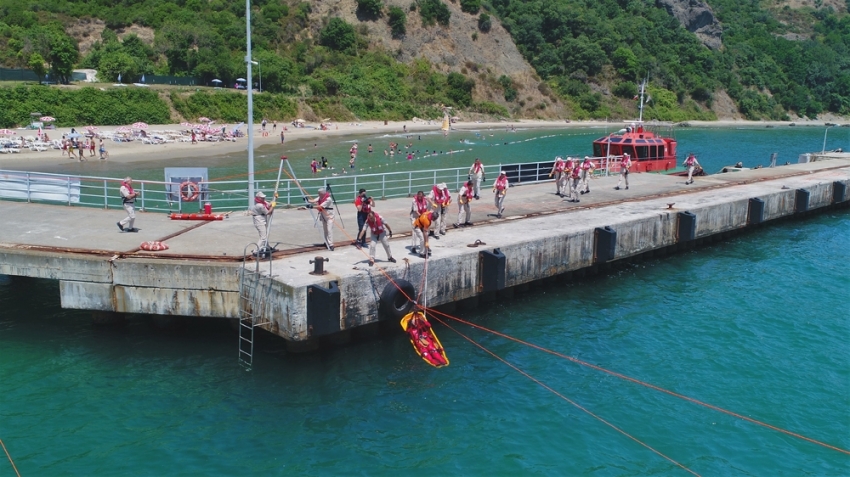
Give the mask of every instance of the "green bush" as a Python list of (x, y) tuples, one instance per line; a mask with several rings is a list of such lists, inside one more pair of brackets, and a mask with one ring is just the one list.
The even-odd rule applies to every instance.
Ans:
[(392, 36), (397, 39), (403, 37), (406, 33), (406, 16), (403, 10), (396, 6), (390, 6), (388, 14), (388, 22), (391, 29)]
[(490, 31), (492, 27), (492, 21), (490, 15), (486, 14), (487, 13), (482, 13), (478, 19), (478, 29), (482, 32), (486, 33)]
[(367, 17), (374, 18), (380, 17), (382, 14), (383, 6), (383, 2), (380, 0), (357, 0), (357, 12)]
[(637, 94), (637, 87), (634, 82), (628, 81), (618, 83), (613, 89), (612, 92), (614, 95), (622, 98), (631, 99)]
[(447, 27), (449, 24), (451, 14), (446, 5), (440, 0), (420, 0), (419, 5), (420, 14), (423, 26), (433, 26), (436, 22), (442, 26)]
[(320, 32), (320, 43), (325, 46), (333, 50), (344, 52), (348, 51), (354, 47), (356, 43), (356, 34), (353, 26), (349, 24), (340, 18), (334, 17), (329, 22), (327, 26)]
[(26, 126), (30, 120), (30, 113), (36, 111), (55, 117), (57, 126), (65, 127), (91, 124), (96, 125), (124, 125), (139, 121), (155, 124), (162, 124), (171, 122), (169, 106), (161, 99), (155, 91), (144, 89), (115, 88), (104, 91), (88, 87), (77, 90), (68, 90), (43, 86), (20, 86), (13, 88), (0, 88), (0, 103), (5, 106), (0, 109), (0, 128)]
[(462, 12), (473, 14), (477, 14), (481, 7), (481, 0), (460, 0), (460, 4)]
[(472, 103), (469, 108), (470, 111), (494, 116), (505, 117), (510, 117), (508, 110), (503, 106), (487, 101), (482, 102)]

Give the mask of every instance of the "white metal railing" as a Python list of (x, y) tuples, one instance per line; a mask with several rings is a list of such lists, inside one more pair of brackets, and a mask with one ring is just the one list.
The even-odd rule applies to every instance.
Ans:
[[(433, 185), (445, 182), (451, 191), (457, 191), (467, 178), (468, 167), (359, 175), (343, 175), (331, 177), (311, 177), (296, 181), (289, 178), (280, 179), (278, 205), (294, 207), (304, 204), (304, 196), (314, 197), (320, 187), (329, 187), (337, 201), (353, 201), (359, 189), (366, 189), (369, 195), (376, 198), (410, 197), (420, 190), (428, 193)], [(19, 171), (0, 170), (0, 199), (120, 209), (123, 203), (118, 193), (122, 179)], [(215, 212), (246, 209), (248, 202), (248, 181), (214, 181), (197, 183), (199, 193), (194, 197), (187, 193), (178, 193), (180, 184), (157, 181), (137, 180), (133, 181), (139, 194), (135, 205), (142, 210), (153, 212), (194, 212), (203, 209), (204, 204), (209, 203)], [(514, 184), (528, 184), (553, 180), (548, 176), (554, 161), (485, 166), (485, 178), (494, 181), (500, 169), (506, 171), (509, 181)], [(615, 158), (592, 158), (598, 175), (619, 172), (619, 160)], [(255, 180), (254, 190), (274, 191), (275, 180)]]

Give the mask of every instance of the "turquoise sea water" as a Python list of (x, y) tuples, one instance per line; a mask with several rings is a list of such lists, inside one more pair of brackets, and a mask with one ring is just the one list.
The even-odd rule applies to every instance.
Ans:
[[(93, 327), (90, 313), (60, 309), (56, 282), (17, 278), (0, 288), (0, 436), (23, 475), (548, 475), (689, 475), (680, 469), (513, 370), (443, 325), (434, 325), (453, 364), (437, 371), (417, 357), (400, 330), (310, 355), (287, 355), (278, 340), (263, 339), (250, 374), (236, 364), (236, 334), (223, 322), (194, 320), (170, 332), (158, 330), (143, 319), (133, 319), (124, 327)], [(560, 282), (456, 316), (506, 334), (847, 450), (850, 444), (850, 213), (844, 210), (769, 226), (724, 242), (664, 258), (648, 260), (613, 273), (577, 282)], [(455, 322), (448, 324), (583, 407), (701, 475), (850, 475), (850, 456), (673, 397)], [(692, 131), (708, 138), (690, 141), (694, 150), (716, 148), (762, 132)], [(0, 453), (0, 476), (14, 473)], [(784, 140), (775, 131), (764, 151)], [(808, 140), (820, 146), (822, 131)]]

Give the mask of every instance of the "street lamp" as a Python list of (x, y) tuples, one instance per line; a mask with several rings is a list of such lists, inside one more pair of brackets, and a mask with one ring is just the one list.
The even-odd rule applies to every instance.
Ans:
[(248, 206), (250, 207), (254, 202), (254, 187), (255, 173), (254, 169), (253, 120), (253, 97), (252, 93), (253, 89), (250, 85), (252, 85), (251, 50), (251, 0), (246, 0), (246, 42), (247, 44), (245, 60), (247, 65), (247, 83), (249, 87), (247, 92), (248, 108), (247, 128), (248, 134)]
[(822, 155), (825, 151), (825, 147), (827, 138), (827, 134), (829, 129), (831, 126), (827, 126), (825, 130), (824, 138), (823, 142), (822, 151)]
[(262, 86), (261, 67), (260, 63), (261, 62), (252, 60), (251, 63), (254, 64), (258, 66), (259, 82), (259, 91), (261, 94), (262, 90)]

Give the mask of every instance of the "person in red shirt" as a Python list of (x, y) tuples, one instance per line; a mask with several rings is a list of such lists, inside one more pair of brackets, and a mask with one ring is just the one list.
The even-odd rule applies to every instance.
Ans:
[[(373, 199), (367, 196), (366, 189), (361, 188), (354, 202), (357, 212), (358, 231), (362, 229), (372, 208), (375, 205)], [(355, 240), (355, 246), (366, 246), (365, 237), (365, 233), (361, 239), (359, 235), (357, 240)]]
[(368, 264), (373, 267), (375, 260), (375, 253), (378, 241), (382, 244), (388, 257), (388, 261), (394, 263), (397, 261), (392, 256), (388, 240), (392, 235), (392, 231), (390, 225), (385, 223), (382, 217), (374, 211), (370, 211), (364, 224), (358, 235), (358, 240), (365, 239), (365, 235), (367, 231), (371, 231), (371, 238), (369, 250), (370, 259)]
[(494, 183), (493, 189), (494, 195), (494, 200), (497, 212), (497, 218), (501, 218), (504, 211), (504, 201), (509, 184), (505, 171), (500, 171), (499, 175)]

